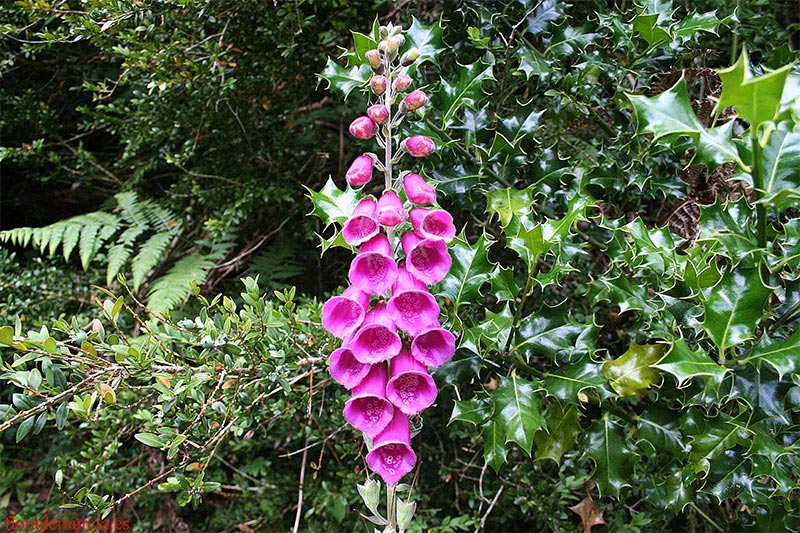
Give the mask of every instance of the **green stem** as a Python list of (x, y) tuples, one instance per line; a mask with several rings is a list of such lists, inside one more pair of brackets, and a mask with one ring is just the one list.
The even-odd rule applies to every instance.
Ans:
[[(525, 304), (532, 291), (531, 289), (533, 273), (529, 271), (528, 275), (521, 299), (515, 310), (510, 329), (509, 336), (503, 351), (507, 354), (511, 345), (513, 337), (513, 332), (521, 316), (522, 311)], [(536, 260), (532, 264), (532, 269), (536, 264)]]
[(388, 488), (387, 495), (387, 516), (388, 524), (387, 529), (392, 532), (396, 530), (397, 521), (396, 520), (396, 486), (392, 486)]
[(717, 531), (723, 532), (726, 531), (709, 516), (700, 509), (694, 502), (690, 502), (689, 506), (699, 515), (710, 525)]
[(752, 173), (754, 188), (754, 199), (756, 203), (757, 231), (757, 237), (758, 247), (762, 249), (766, 248), (767, 236), (767, 217), (765, 205), (759, 202), (763, 194), (764, 188), (764, 178), (762, 172), (762, 148), (758, 136), (757, 125), (750, 125), (754, 128), (751, 134), (751, 142), (753, 158), (752, 165)]

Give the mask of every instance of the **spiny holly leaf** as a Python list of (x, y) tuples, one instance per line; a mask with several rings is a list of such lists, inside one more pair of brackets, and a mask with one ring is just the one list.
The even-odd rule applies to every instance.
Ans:
[(672, 36), (659, 23), (660, 14), (656, 13), (640, 13), (635, 16), (632, 22), (633, 29), (647, 42), (650, 48), (654, 48), (660, 44), (671, 42)]
[(615, 395), (608, 387), (608, 381), (602, 373), (601, 364), (593, 361), (588, 354), (581, 359), (568, 363), (553, 371), (546, 374), (543, 383), (544, 388), (548, 396), (552, 396), (570, 404), (584, 403), (588, 395), (595, 395), (603, 401)]
[(735, 498), (745, 491), (751, 492), (754, 479), (751, 473), (752, 465), (750, 457), (740, 449), (728, 449), (710, 461), (709, 473), (702, 491), (715, 496), (720, 502), (730, 498)]
[(495, 266), (488, 260), (488, 248), (494, 242), (484, 234), (471, 246), (467, 240), (466, 236), (463, 232), (453, 240), (450, 246), (450, 252), (453, 259), (451, 269), (442, 282), (440, 294), (451, 300), (456, 314), (461, 304), (467, 302), (476, 302), (479, 297), (479, 291), (482, 285), (489, 280)]
[(323, 71), (318, 77), (327, 82), (327, 88), (331, 89), (339, 96), (344, 99), (356, 88), (366, 85), (372, 76), (372, 72), (369, 66), (365, 64), (354, 66), (349, 69), (341, 66), (333, 60), (329, 58)]
[(492, 406), (487, 402), (475, 398), (461, 401), (457, 400), (454, 403), (454, 407), (448, 424), (458, 420), (466, 422), (475, 425), (483, 425), (492, 413)]
[(671, 374), (677, 379), (679, 386), (684, 386), (689, 379), (698, 376), (712, 376), (719, 382), (729, 370), (725, 367), (719, 364), (700, 348), (694, 351), (690, 349), (684, 338), (679, 338), (674, 341), (670, 350), (664, 358), (653, 366)]
[(647, 285), (636, 283), (619, 273), (616, 278), (601, 278), (594, 281), (591, 287), (591, 295), (598, 300), (607, 300), (619, 307), (619, 312), (623, 313), (629, 310), (638, 310), (643, 312), (646, 320), (652, 320), (660, 317), (660, 310), (664, 305), (662, 300), (651, 293)]
[(749, 445), (750, 433), (745, 425), (750, 412), (745, 410), (735, 418), (725, 415), (721, 415), (710, 421), (703, 432), (692, 437), (689, 461), (695, 472), (708, 474), (711, 467), (711, 461), (726, 451), (737, 445)]
[(353, 50), (347, 50), (339, 57), (348, 59), (348, 66), (359, 66), (368, 63), (365, 54), (368, 50), (375, 49), (380, 39), (379, 34), (380, 24), (376, 16), (374, 21), (369, 36), (355, 31), (350, 31), (353, 37), (354, 45)]
[(344, 191), (339, 189), (330, 177), (321, 190), (317, 192), (307, 188), (309, 192), (309, 198), (313, 201), (314, 208), (310, 214), (319, 217), (323, 222), (326, 228), (332, 224), (337, 223), (342, 226), (351, 215), (359, 200), (357, 191), (353, 189), (348, 185)]
[(608, 360), (603, 363), (602, 369), (610, 384), (615, 391), (622, 396), (632, 396), (641, 393), (659, 380), (660, 376), (657, 370), (653, 366), (661, 360), (666, 349), (665, 344), (652, 344), (640, 345), (633, 342), (628, 350), (615, 360)]
[(527, 31), (535, 35), (545, 31), (548, 27), (550, 22), (557, 20), (563, 15), (563, 6), (556, 0), (541, 0), (531, 14), (526, 18), (527, 27)]
[(596, 484), (601, 495), (612, 495), (619, 498), (621, 489), (630, 485), (628, 480), (632, 478), (634, 466), (640, 457), (631, 445), (624, 432), (617, 422), (613, 421), (608, 413), (604, 413), (603, 417), (595, 422), (587, 434), (587, 440), (585, 446), (586, 451), (585, 456), (591, 459), (595, 465), (595, 469), (591, 476)]
[(767, 365), (757, 368), (751, 365), (741, 365), (734, 369), (733, 385), (729, 394), (730, 399), (739, 399), (752, 408), (752, 414), (749, 424), (755, 423), (763, 419), (768, 419), (773, 422), (787, 425), (791, 424), (791, 413), (785, 408), (785, 397), (790, 384), (786, 382), (781, 382), (773, 368)]
[(507, 457), (508, 451), (506, 447), (506, 438), (503, 428), (499, 422), (494, 420), (491, 420), (483, 426), (482, 435), (484, 443), (484, 461), (496, 471), (507, 461)]
[(770, 136), (769, 140), (763, 149), (764, 181), (764, 197), (759, 201), (780, 211), (797, 206), (800, 195), (800, 134), (782, 131), (775, 131)]
[(725, 250), (725, 255), (736, 264), (741, 264), (746, 266), (754, 264), (752, 255), (758, 248), (758, 243), (752, 227), (753, 215), (753, 208), (748, 203), (745, 197), (735, 202), (717, 202), (711, 205), (705, 205), (701, 207), (701, 214), (698, 224), (701, 230), (696, 242), (696, 246), (702, 246), (717, 241)]
[(541, 76), (549, 73), (551, 62), (534, 47), (525, 42), (515, 50), (515, 54), (519, 62), (519, 70), (525, 74), (527, 80), (534, 76)]
[(537, 392), (541, 386), (538, 382), (525, 380), (512, 373), (510, 377), (501, 377), (499, 386), (491, 395), (494, 411), (493, 419), (502, 426), (507, 441), (515, 442), (530, 455), (533, 442), (533, 435), (546, 423), (540, 412), (540, 401)]
[(752, 132), (757, 132), (760, 125), (774, 119), (778, 112), (784, 87), (788, 75), (794, 65), (787, 65), (781, 68), (758, 77), (753, 77), (750, 67), (746, 49), (743, 49), (739, 58), (734, 65), (718, 72), (722, 83), (722, 89), (720, 97), (715, 109), (717, 115), (730, 106), (734, 106), (738, 116), (749, 122)]
[(477, 108), (478, 104), (486, 95), (483, 90), (482, 86), (485, 81), (494, 78), (492, 66), (477, 62), (471, 65), (465, 66), (459, 65), (460, 79), (453, 85), (442, 79), (440, 90), (433, 97), (433, 105), (442, 110), (442, 129), (448, 128), (460, 108), (464, 107)]
[[(780, 258), (780, 265), (786, 267), (792, 271), (797, 271), (800, 266), (800, 218), (795, 218), (782, 223), (784, 233), (776, 239), (779, 243), (783, 252)], [(777, 271), (782, 267), (777, 267), (772, 270)]]
[(754, 345), (750, 354), (744, 361), (759, 364), (762, 360), (776, 369), (780, 380), (787, 373), (800, 373), (800, 328), (789, 337), (782, 339), (774, 339), (764, 334), (759, 341)]
[(521, 190), (512, 188), (498, 188), (488, 192), (485, 194), (487, 201), (486, 212), (492, 216), (497, 215), (503, 227), (507, 227), (514, 215), (521, 216), (530, 213), (535, 193), (534, 185)]
[(517, 283), (515, 277), (515, 270), (512, 268), (504, 268), (498, 264), (495, 268), (491, 275), (492, 295), (500, 302), (508, 302), (515, 301), (521, 289)]
[(440, 20), (428, 26), (420, 23), (417, 19), (413, 19), (411, 27), (403, 33), (408, 40), (407, 49), (414, 45), (419, 51), (419, 57), (415, 63), (417, 66), (429, 61), (438, 67), (440, 54), (447, 49), (442, 40), (442, 33), (444, 28)]
[(754, 337), (756, 327), (763, 316), (763, 309), (772, 291), (764, 285), (757, 269), (735, 270), (727, 272), (716, 286), (706, 291), (704, 304), (705, 314), (702, 326), (719, 350), (720, 358), (724, 355), (728, 349)]
[(642, 479), (642, 489), (647, 495), (649, 503), (655, 507), (663, 509), (681, 509), (690, 502), (695, 500), (695, 491), (694, 486), (693, 473), (685, 469), (674, 471), (663, 477), (657, 476), (644, 476)]
[(570, 322), (567, 314), (560, 309), (545, 309), (540, 312), (530, 314), (520, 321), (514, 332), (513, 341), (508, 350), (511, 354), (519, 352), (529, 360), (534, 357), (547, 357), (553, 360), (568, 358), (578, 347), (577, 339), (588, 328)]
[(738, 22), (735, 12), (721, 19), (714, 10), (706, 13), (692, 13), (674, 24), (673, 29), (674, 35), (680, 39), (687, 39), (693, 36), (700, 31), (716, 34), (720, 25), (727, 25), (733, 22)]
[[(539, 121), (545, 110), (536, 110), (531, 102), (523, 106), (518, 106), (515, 110), (514, 114), (507, 118), (498, 118), (497, 134), (502, 134), (504, 139), (508, 139), (510, 144), (509, 155), (515, 155), (527, 153), (530, 147), (534, 145), (532, 134), (539, 129), (540, 125)], [(494, 148), (490, 150), (492, 157), (494, 154)]]
[(547, 429), (543, 428), (537, 431), (534, 436), (534, 441), (536, 449), (535, 458), (540, 461), (551, 459), (558, 465), (563, 455), (573, 449), (581, 430), (580, 422), (581, 416), (577, 406), (573, 404), (563, 405), (557, 401), (549, 401), (543, 417), (547, 420)]
[(620, 240), (628, 246), (633, 253), (631, 258), (626, 262), (626, 266), (632, 270), (645, 267), (659, 274), (670, 273), (674, 270), (675, 264), (680, 260), (675, 250), (675, 246), (671, 233), (667, 227), (649, 229), (644, 223), (641, 218), (637, 218), (615, 231), (631, 238), (622, 237)]
[(639, 415), (635, 417), (637, 435), (640, 440), (649, 443), (651, 453), (655, 455), (667, 453), (674, 457), (682, 457), (690, 450), (685, 437), (681, 431), (678, 421), (680, 413), (661, 405), (654, 404), (648, 407)]

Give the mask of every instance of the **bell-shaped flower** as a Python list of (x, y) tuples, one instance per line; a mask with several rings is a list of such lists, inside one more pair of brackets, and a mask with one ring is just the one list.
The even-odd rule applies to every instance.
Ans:
[(399, 268), (397, 280), (392, 289), (392, 296), (388, 303), (387, 308), (390, 317), (395, 325), (413, 337), (421, 331), (434, 325), (438, 325), (439, 307), (434, 297), (430, 293), (424, 283), (418, 280), (403, 266)]
[(398, 354), (402, 348), (402, 342), (396, 328), (387, 311), (386, 304), (381, 302), (368, 312), (360, 329), (356, 331), (350, 344), (350, 348), (355, 358), (360, 362), (370, 364), (376, 364), (390, 359)]
[(446, 244), (442, 240), (422, 239), (415, 233), (408, 232), (403, 235), (401, 240), (406, 259), (406, 268), (415, 277), (428, 285), (432, 285), (440, 281), (445, 277), (451, 266), (452, 259), (448, 252)]
[(413, 339), (411, 347), (411, 355), (418, 361), (426, 366), (433, 368), (437, 368), (452, 358), (455, 352), (455, 338), (452, 333), (437, 324), (426, 330), (421, 332)]
[(357, 117), (350, 125), (349, 128), (350, 133), (355, 137), (361, 139), (369, 139), (374, 136), (377, 130), (376, 124), (367, 116)]
[(362, 155), (357, 157), (356, 157), (346, 173), (346, 181), (353, 187), (359, 187), (367, 183), (371, 180), (373, 172), (373, 167), (374, 163), (371, 157), (367, 155)]
[(391, 227), (395, 226), (404, 220), (405, 214), (403, 204), (397, 193), (391, 190), (386, 190), (379, 199), (377, 203), (377, 221), (382, 225)]
[(371, 470), (379, 475), (388, 486), (395, 486), (403, 476), (411, 472), (416, 464), (417, 457), (410, 445), (410, 425), (406, 415), (396, 410), (394, 416), (391, 421), (381, 433), (374, 438), (372, 450), (368, 454), (366, 459)]
[(452, 216), (446, 211), (438, 209), (434, 210), (430, 210), (423, 208), (414, 208), (408, 214), (415, 232), (423, 238), (434, 240), (442, 240), (446, 242), (450, 242), (454, 239), (456, 232)]
[(408, 153), (414, 157), (424, 157), (432, 154), (435, 150), (435, 144), (433, 140), (426, 136), (421, 135), (417, 135), (404, 140), (402, 143)]
[(343, 226), (342, 235), (345, 241), (349, 244), (355, 246), (364, 243), (379, 234), (380, 227), (376, 219), (378, 206), (376, 201), (371, 197), (366, 197), (359, 202), (350, 217)]
[(336, 350), (330, 355), (329, 364), (329, 371), (334, 380), (348, 389), (352, 389), (362, 382), (371, 369), (371, 365), (359, 362), (354, 356), (349, 346), (349, 339), (347, 339), (340, 348)]
[(388, 400), (398, 409), (407, 415), (415, 415), (432, 405), (437, 396), (437, 388), (432, 378), (429, 374), (425, 365), (416, 360), (408, 351), (404, 350), (391, 360), (391, 378), (388, 383), (386, 392)]
[(371, 106), (367, 109), (367, 115), (376, 125), (381, 125), (388, 120), (390, 113), (389, 109), (386, 105), (380, 104), (376, 104)]
[(369, 305), (369, 295), (363, 292), (356, 287), (350, 286), (339, 296), (332, 297), (324, 305), (322, 311), (322, 324), (330, 333), (339, 338), (344, 338), (361, 326)]
[(344, 417), (352, 426), (361, 431), (369, 438), (375, 438), (391, 422), (395, 409), (386, 397), (386, 388), (388, 377), (385, 365), (373, 365), (367, 374), (359, 384), (353, 388), (351, 398), (346, 403), (343, 411)]
[(434, 203), (436, 199), (436, 194), (434, 189), (418, 174), (411, 173), (404, 176), (403, 181), (404, 188), (409, 201), (416, 205), (428, 205)]
[(397, 277), (397, 266), (392, 256), (391, 246), (386, 236), (380, 233), (361, 245), (358, 254), (352, 262), (349, 271), (349, 278), (352, 284), (364, 292), (380, 295), (386, 292), (393, 284)]

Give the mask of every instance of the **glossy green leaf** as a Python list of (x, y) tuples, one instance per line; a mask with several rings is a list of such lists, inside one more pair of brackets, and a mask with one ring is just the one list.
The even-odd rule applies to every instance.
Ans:
[(512, 268), (504, 268), (500, 265), (497, 265), (491, 276), (492, 292), (493, 296), (500, 302), (510, 302), (515, 301), (519, 294), (521, 289), (515, 278), (515, 270)]
[(495, 420), (491, 420), (483, 426), (482, 435), (484, 443), (484, 459), (486, 463), (492, 467), (495, 471), (499, 471), (500, 467), (507, 461), (507, 457), (508, 451), (506, 447), (506, 438), (503, 428), (499, 422)]
[(564, 365), (546, 374), (542, 384), (548, 396), (552, 396), (562, 401), (573, 404), (586, 402), (581, 397), (590, 395), (604, 399), (612, 397), (615, 393), (608, 387), (608, 382), (602, 372), (601, 364), (593, 361), (587, 354), (581, 359)]
[(369, 66), (365, 64), (353, 66), (349, 69), (341, 66), (332, 59), (328, 58), (325, 69), (318, 77), (328, 83), (326, 87), (332, 90), (342, 98), (346, 98), (355, 89), (366, 85), (372, 77), (372, 72)]
[(451, 85), (447, 80), (442, 80), (440, 89), (432, 98), (432, 104), (442, 110), (442, 120), (441, 127), (446, 128), (451, 124), (457, 113), (463, 107), (475, 108), (486, 95), (483, 89), (484, 82), (494, 78), (492, 66), (477, 62), (471, 65), (460, 67), (460, 76), (458, 81)]
[(749, 65), (748, 53), (744, 49), (735, 64), (728, 68), (719, 71), (719, 75), (722, 82), (722, 91), (715, 111), (720, 114), (726, 107), (734, 106), (738, 116), (749, 122), (753, 131), (757, 130), (759, 125), (774, 119), (778, 113), (784, 86), (792, 65), (787, 65), (779, 69), (754, 78)]
[(519, 70), (523, 72), (528, 80), (534, 76), (540, 76), (549, 73), (551, 62), (534, 47), (525, 43), (517, 49), (515, 53), (519, 63)]
[(736, 270), (727, 272), (716, 286), (706, 291), (704, 305), (705, 313), (702, 325), (708, 335), (717, 347), (721, 356), (730, 348), (752, 338), (756, 328), (763, 315), (763, 309), (772, 291), (764, 285), (756, 269), (749, 270)]
[(576, 405), (572, 404), (564, 405), (557, 401), (548, 402), (544, 417), (547, 421), (547, 427), (539, 430), (534, 434), (535, 452), (535, 458), (540, 461), (550, 459), (559, 465), (563, 455), (573, 449), (582, 430), (580, 423), (581, 415)]
[(12, 346), (13, 344), (14, 331), (13, 327), (9, 326), (2, 326), (0, 329), (0, 345), (8, 346)]
[(489, 280), (494, 268), (488, 257), (488, 248), (494, 242), (484, 234), (472, 245), (466, 240), (466, 235), (462, 233), (454, 239), (450, 246), (450, 251), (453, 262), (450, 271), (441, 283), (441, 288), (439, 293), (450, 300), (456, 314), (461, 304), (476, 302), (479, 297), (481, 286)]
[(782, 339), (775, 339), (767, 335), (763, 335), (753, 347), (750, 354), (744, 360), (744, 362), (757, 363), (766, 362), (777, 370), (780, 379), (787, 374), (800, 372), (800, 328), (793, 333), (793, 334), (786, 338)]
[(656, 13), (640, 13), (635, 16), (632, 22), (633, 30), (639, 34), (648, 44), (652, 48), (664, 43), (672, 41), (672, 37), (659, 23), (660, 14)]
[(138, 433), (134, 435), (135, 439), (150, 447), (159, 448), (163, 448), (167, 442), (163, 438), (157, 435), (150, 433), (142, 432), (144, 433)]
[(308, 189), (310, 198), (315, 206), (310, 214), (320, 218), (326, 228), (332, 224), (337, 223), (342, 226), (351, 215), (359, 200), (357, 191), (352, 189), (348, 184), (344, 190), (340, 190), (330, 177), (319, 192)]
[(748, 203), (746, 199), (743, 198), (734, 202), (719, 202), (701, 207), (701, 214), (698, 224), (700, 228), (700, 234), (696, 241), (696, 246), (704, 246), (710, 244), (718, 243), (723, 247), (725, 255), (735, 263), (749, 266), (753, 264), (753, 252), (759, 248), (753, 228), (754, 210)]
[(748, 413), (744, 412), (735, 418), (721, 415), (710, 422), (702, 433), (692, 437), (691, 442), (691, 451), (689, 457), (689, 461), (695, 472), (708, 474), (711, 467), (711, 461), (736, 445), (747, 445), (750, 438), (750, 433), (746, 427)]
[(630, 396), (639, 394), (660, 380), (659, 372), (653, 366), (661, 360), (666, 349), (665, 344), (649, 344), (641, 345), (633, 343), (626, 352), (615, 360), (608, 360), (603, 363), (602, 369), (610, 384), (615, 391), (622, 396)]
[(535, 189), (532, 186), (525, 189), (503, 188), (494, 189), (486, 193), (487, 205), (486, 212), (492, 216), (497, 215), (503, 227), (507, 227), (514, 215), (521, 216), (530, 213), (534, 200)]
[(461, 421), (476, 425), (483, 425), (491, 415), (492, 411), (491, 406), (486, 402), (474, 398), (469, 400), (455, 401), (452, 413), (448, 424), (457, 421)]
[(585, 456), (593, 461), (595, 468), (591, 475), (591, 479), (595, 482), (601, 495), (612, 495), (619, 498), (621, 489), (630, 486), (634, 466), (639, 457), (626, 435), (622, 427), (606, 411), (600, 419), (595, 422), (587, 433), (587, 440), (585, 446)]
[(675, 376), (679, 386), (685, 385), (687, 381), (696, 376), (710, 376), (720, 380), (724, 377), (728, 370), (725, 366), (721, 365), (700, 348), (693, 351), (682, 337), (672, 343), (671, 348), (664, 358), (653, 366)]
[(650, 446), (649, 450), (651, 454), (668, 454), (674, 457), (683, 457), (690, 449), (686, 438), (680, 429), (679, 422), (680, 413), (661, 405), (651, 405), (643, 411), (641, 415), (636, 416), (636, 433), (640, 441), (646, 441)]
[(571, 322), (564, 311), (553, 309), (544, 309), (540, 312), (531, 314), (522, 319), (514, 332), (513, 340), (508, 352), (512, 354), (519, 352), (528, 359), (536, 357), (546, 357), (553, 360), (571, 356), (576, 347), (578, 338), (587, 328)]
[(777, 131), (771, 134), (767, 143), (763, 148), (762, 157), (764, 176), (764, 196), (758, 201), (780, 211), (797, 206), (800, 198), (800, 133)]
[(24, 419), (17, 427), (15, 438), (15, 442), (18, 443), (24, 439), (30, 432), (33, 428), (35, 420), (35, 416), (31, 416)]
[(702, 491), (712, 494), (720, 501), (739, 496), (743, 492), (750, 492), (755, 481), (751, 473), (752, 467), (752, 462), (748, 454), (744, 453), (742, 449), (732, 449), (724, 451), (709, 462), (709, 473)]
[(441, 55), (446, 49), (442, 39), (442, 33), (444, 29), (441, 19), (430, 25), (424, 25), (414, 18), (411, 25), (404, 33), (407, 39), (406, 49), (415, 46), (419, 51), (419, 57), (414, 65), (420, 65), (426, 62), (430, 62), (438, 66)]
[(493, 419), (501, 425), (506, 437), (506, 441), (515, 442), (530, 455), (533, 442), (533, 435), (545, 424), (545, 420), (542, 416), (540, 402), (537, 392), (540, 383), (533, 381), (527, 381), (513, 373), (508, 377), (501, 377), (499, 386), (491, 395), (491, 400), (494, 405), (494, 412)]

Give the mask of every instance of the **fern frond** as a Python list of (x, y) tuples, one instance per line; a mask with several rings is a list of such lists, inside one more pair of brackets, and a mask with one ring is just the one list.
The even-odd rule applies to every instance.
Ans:
[(82, 226), (81, 224), (76, 222), (72, 219), (65, 221), (65, 230), (63, 235), (62, 250), (65, 261), (68, 261), (72, 251), (75, 247), (80, 237)]
[(128, 261), (133, 251), (131, 244), (127, 242), (118, 242), (108, 250), (107, 258), (108, 263), (107, 268), (106, 285), (111, 285), (117, 275)]
[(208, 272), (215, 265), (214, 257), (207, 255), (191, 255), (178, 260), (165, 275), (160, 277), (153, 282), (148, 293), (148, 307), (154, 314), (160, 314), (172, 308), (183, 301), (189, 293), (189, 283), (194, 280), (199, 285), (205, 282)]
[(163, 253), (173, 236), (173, 231), (163, 231), (154, 234), (141, 246), (137, 254), (132, 261), (131, 267), (133, 279), (133, 285), (134, 291), (138, 291), (147, 274), (159, 261)]

